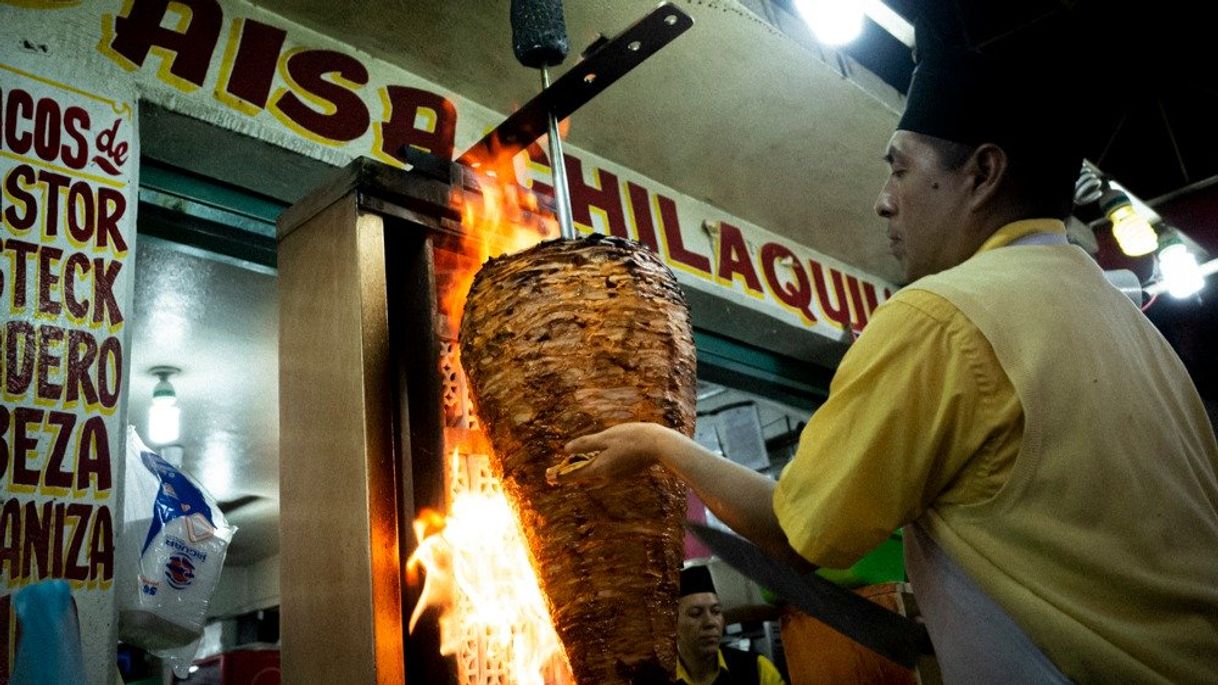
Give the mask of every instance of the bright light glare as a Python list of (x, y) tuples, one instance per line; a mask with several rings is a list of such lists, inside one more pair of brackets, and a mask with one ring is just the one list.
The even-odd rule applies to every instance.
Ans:
[[(165, 444), (175, 442), (180, 434), (180, 409), (173, 398), (159, 398), (154, 398), (148, 412), (148, 439), (155, 444)], [(163, 399), (168, 399), (168, 403), (161, 400)]]
[(1158, 246), (1158, 239), (1155, 230), (1145, 218), (1130, 204), (1122, 204), (1110, 210), (1109, 217), (1112, 222), (1112, 231), (1120, 249), (1127, 255), (1136, 257), (1152, 253)]
[(1193, 295), (1202, 289), (1204, 285), (1204, 278), (1199, 265), (1194, 255), (1183, 244), (1175, 243), (1164, 248), (1159, 254), (1159, 265), (1162, 276), (1169, 294), (1176, 298), (1185, 298)]
[(863, 0), (795, 0), (794, 5), (819, 41), (828, 45), (841, 45), (849, 42), (858, 36), (862, 29), (863, 17)]

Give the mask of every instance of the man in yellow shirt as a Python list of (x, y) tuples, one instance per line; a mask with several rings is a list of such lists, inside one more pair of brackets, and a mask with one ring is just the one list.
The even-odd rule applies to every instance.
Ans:
[(1063, 96), (1043, 88), (1051, 71), (1021, 71), (936, 44), (919, 28), (917, 65), (904, 113), (884, 155), (891, 172), (875, 204), (909, 284), (882, 306), (836, 370), (828, 399), (806, 426), (797, 454), (778, 482), (709, 453), (684, 436), (655, 424), (625, 424), (573, 440), (566, 449), (600, 455), (568, 479), (609, 478), (658, 461), (685, 480), (719, 519), (775, 556), (806, 566), (847, 567), (902, 525), (905, 529), (907, 570), (946, 682), (1212, 682), (1218, 663), (1218, 445), (1194, 384), (1171, 347), (1082, 250), (1066, 243), (1064, 225), (1081, 161), (1059, 111)]
[(677, 638), (678, 654), (677, 680), (688, 685), (785, 685), (785, 681), (772, 662), (763, 655), (720, 646), (725, 629), (724, 616), (710, 572), (706, 566), (694, 565), (686, 568), (681, 572)]

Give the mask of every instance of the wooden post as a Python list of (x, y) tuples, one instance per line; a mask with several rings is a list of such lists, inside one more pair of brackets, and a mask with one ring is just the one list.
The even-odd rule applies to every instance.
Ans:
[(359, 209), (354, 191), (297, 225), (280, 224), (279, 265), (280, 331), (280, 470), (282, 664), (285, 682), (403, 683), (404, 677), (401, 564), (391, 396), (383, 218)]

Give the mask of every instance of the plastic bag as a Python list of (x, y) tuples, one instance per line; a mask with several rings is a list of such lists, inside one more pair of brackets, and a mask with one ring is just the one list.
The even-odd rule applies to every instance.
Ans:
[(229, 525), (214, 499), (196, 481), (144, 445), (133, 426), (128, 428), (127, 437), (123, 530), (118, 549), (121, 562), (127, 565), (127, 585), (118, 591), (120, 640), (143, 648), (175, 665), (188, 664), (205, 625), (207, 608), (221, 573), (227, 547), (236, 528)]

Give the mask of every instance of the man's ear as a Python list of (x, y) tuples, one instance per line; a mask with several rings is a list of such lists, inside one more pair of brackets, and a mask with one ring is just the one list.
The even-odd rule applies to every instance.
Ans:
[(1009, 161), (1008, 155), (1004, 149), (991, 143), (983, 143), (975, 149), (967, 164), (967, 169), (973, 197), (973, 206), (979, 206), (993, 200), (1006, 177), (1008, 171)]

